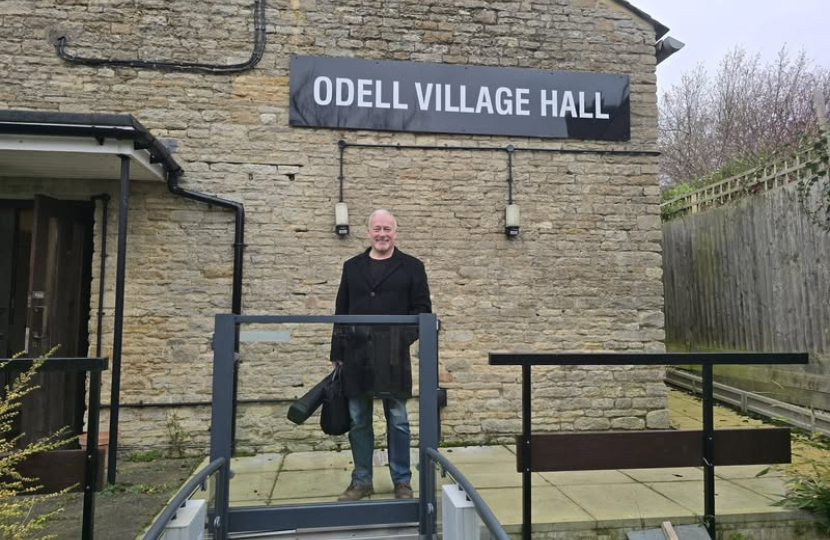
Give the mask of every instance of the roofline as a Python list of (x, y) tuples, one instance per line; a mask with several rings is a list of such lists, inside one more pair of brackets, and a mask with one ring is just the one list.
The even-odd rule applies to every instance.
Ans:
[(167, 147), (136, 119), (131, 115), (91, 113), (72, 113), (45, 111), (0, 110), (0, 133), (90, 137), (101, 138), (130, 139), (134, 140), (134, 147), (138, 150), (146, 149), (151, 154), (151, 160), (161, 164), (167, 173), (181, 174), (182, 168), (176, 163)]
[(626, 0), (612, 0), (628, 9), (647, 22), (656, 30), (655, 42), (659, 40), (669, 32), (669, 28), (652, 17), (649, 14), (638, 8)]

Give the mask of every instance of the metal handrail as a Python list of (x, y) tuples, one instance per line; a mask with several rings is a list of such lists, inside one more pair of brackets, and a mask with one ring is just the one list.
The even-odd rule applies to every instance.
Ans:
[(213, 461), (197, 473), (194, 476), (176, 495), (166, 507), (159, 517), (155, 521), (143, 538), (143, 540), (157, 540), (162, 537), (168, 524), (182, 505), (195, 490), (204, 485), (205, 479), (225, 465), (226, 461), (224, 457), (220, 457)]
[(491, 510), (469, 481), (446, 457), (442, 455), (434, 448), (426, 448), (426, 455), (432, 460), (438, 463), (463, 489), (467, 497), (471, 500), (477, 513), (488, 530), (491, 535), (497, 540), (510, 540), (510, 538), (504, 530)]

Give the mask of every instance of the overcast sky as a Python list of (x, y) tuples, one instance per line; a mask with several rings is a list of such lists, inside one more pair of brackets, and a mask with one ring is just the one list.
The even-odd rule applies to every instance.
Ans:
[(723, 55), (737, 45), (741, 45), (751, 54), (760, 53), (764, 64), (774, 58), (783, 45), (794, 55), (804, 48), (809, 58), (820, 65), (830, 68), (830, 1), (826, 0), (628, 0), (670, 29), (668, 35), (685, 42), (686, 46), (658, 66), (657, 71), (659, 94), (678, 82), (683, 74), (702, 62), (710, 75), (715, 73)]

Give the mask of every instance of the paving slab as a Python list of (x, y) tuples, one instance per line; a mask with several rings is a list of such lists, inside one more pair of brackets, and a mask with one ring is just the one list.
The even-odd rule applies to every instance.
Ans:
[[(594, 524), (595, 519), (570, 499), (558, 488), (551, 486), (545, 486), (532, 489), (532, 497), (531, 512), (534, 523), (568, 523), (573, 522)], [(502, 525), (522, 524), (522, 488), (501, 488), (489, 489), (485, 488), (477, 490)]]
[(264, 504), (268, 501), (277, 478), (277, 472), (272, 473), (237, 473), (231, 478), (230, 485), (230, 494), (229, 498), (232, 504), (259, 502)]
[(744, 479), (733, 479), (727, 481), (738, 485), (755, 493), (766, 497), (770, 499), (774, 502), (780, 500), (787, 490), (784, 478), (775, 476), (777, 477), (767, 477)]
[(703, 481), (703, 472), (701, 468), (688, 467), (690, 468), (669, 468), (647, 469), (627, 469), (620, 472), (639, 482), (670, 482), (687, 480)]
[(479, 463), (512, 463), (515, 470), (516, 457), (515, 454), (503, 446), (471, 446), (469, 447), (463, 447), (443, 448), (439, 449), (440, 454), (446, 457), (455, 465)]
[(230, 467), (233, 474), (242, 473), (253, 473), (257, 472), (264, 473), (274, 473), (278, 472), (283, 461), (283, 455), (276, 453), (264, 453), (251, 456), (232, 458)]
[(728, 479), (743, 479), (756, 478), (759, 473), (769, 468), (769, 471), (763, 476), (782, 476), (782, 471), (772, 468), (768, 465), (738, 465), (734, 466), (729, 466), (715, 467), (715, 476)]
[(664, 519), (680, 516), (690, 516), (694, 513), (688, 508), (681, 505), (642, 484), (633, 483), (631, 484), (606, 484), (559, 486), (560, 490), (590, 515), (593, 520), (602, 521), (604, 526), (612, 526), (613, 522), (623, 520), (626, 524), (633, 519), (645, 523), (649, 520), (659, 522)]
[(289, 499), (335, 497), (344, 491), (350, 483), (351, 475), (350, 470), (340, 469), (331, 469), (327, 470), (316, 470), (312, 471), (306, 470), (289, 471), (283, 470), (279, 475), (273, 487), (273, 491), (269, 493), (271, 501)]
[(351, 452), (347, 450), (345, 451), (329, 451), (307, 452), (299, 452), (288, 454), (283, 461), (282, 467), (282, 471), (310, 470), (337, 469), (346, 469), (351, 471), (353, 467)]
[(635, 481), (630, 477), (617, 470), (607, 470), (605, 471), (564, 471), (541, 473), (538, 474), (548, 482), (556, 486), (567, 485), (594, 484), (606, 484), (631, 483)]
[[(515, 463), (466, 463), (457, 464), (453, 461), (459, 470), (476, 489), (504, 487), (521, 487), (522, 483), (522, 475), (515, 470)], [(531, 474), (531, 486), (550, 486), (538, 473)]]
[[(715, 481), (715, 509), (717, 515), (738, 514), (773, 513), (787, 510), (772, 505), (771, 499), (747, 489), (727, 481)], [(697, 515), (702, 515), (704, 499), (703, 486), (700, 482), (686, 482), (680, 481), (672, 483), (651, 483), (647, 486), (679, 504), (691, 510)]]

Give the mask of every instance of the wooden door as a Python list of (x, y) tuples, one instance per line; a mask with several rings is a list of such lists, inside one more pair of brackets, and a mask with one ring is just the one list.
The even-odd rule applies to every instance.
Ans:
[[(91, 261), (91, 236), (92, 204), (88, 202), (60, 201), (43, 196), (36, 196), (35, 201), (29, 268), (28, 306), (26, 324), (26, 339), (28, 356), (37, 357), (57, 347), (53, 357), (86, 357), (88, 352), (87, 329), (89, 310), (89, 281)], [(41, 388), (24, 402), (21, 412), (24, 443), (50, 435), (63, 427), (68, 427), (71, 434), (79, 434), (83, 424), (85, 373), (65, 372), (39, 373), (36, 382)]]

